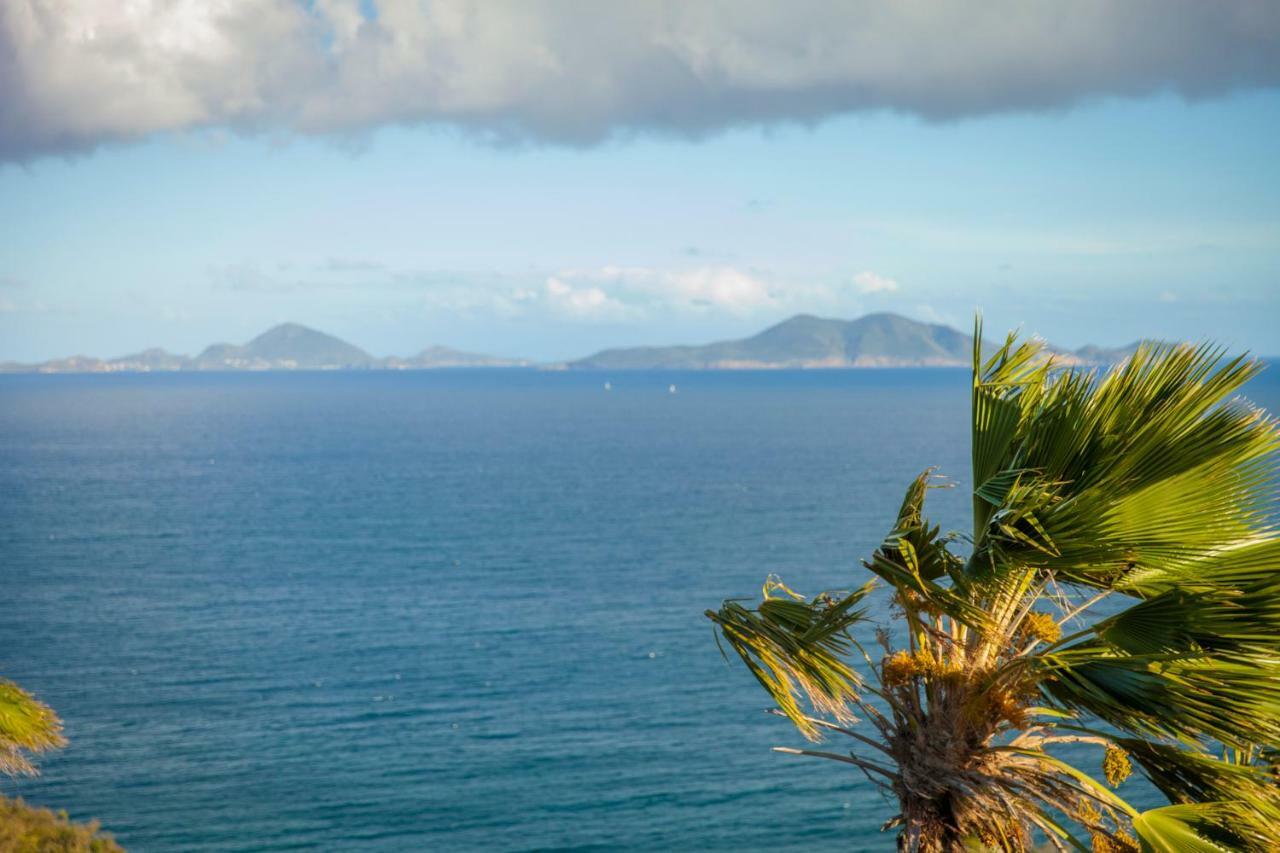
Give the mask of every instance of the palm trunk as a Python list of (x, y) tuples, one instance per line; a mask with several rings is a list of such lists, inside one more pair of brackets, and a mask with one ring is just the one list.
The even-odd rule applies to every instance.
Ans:
[(962, 853), (965, 849), (958, 832), (949, 794), (940, 798), (929, 800), (910, 797), (901, 802), (905, 828), (899, 837), (899, 849), (908, 853)]

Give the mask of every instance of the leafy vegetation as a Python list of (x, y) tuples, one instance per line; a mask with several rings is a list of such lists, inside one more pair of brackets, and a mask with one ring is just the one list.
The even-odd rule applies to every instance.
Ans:
[(0, 796), (0, 851), (7, 853), (123, 853), (123, 849), (108, 835), (101, 833), (97, 821), (79, 825), (71, 822), (65, 812), (54, 813), (50, 810), (28, 806), (21, 799), (11, 800)]
[[(124, 850), (107, 835), (100, 832), (98, 823), (73, 824), (65, 812), (56, 813), (26, 805), (21, 799), (11, 800), (0, 796), (0, 852), (5, 853), (112, 853)], [(0, 679), (0, 773), (11, 775), (36, 775), (37, 771), (30, 755), (66, 745), (61, 721), (52, 709), (12, 682)]]
[[(899, 806), (884, 828), (899, 828), (900, 848), (912, 851), (1027, 850), (1037, 841), (1058, 850), (1265, 851), (1280, 849), (1280, 796), (1274, 747), (1280, 743), (1280, 538), (1274, 525), (1277, 422), (1235, 394), (1261, 366), (1206, 345), (1145, 345), (1107, 374), (1057, 368), (1039, 344), (1010, 337), (989, 359), (975, 347), (972, 393), (973, 533), (944, 535), (924, 515), (925, 497), (936, 484), (931, 470), (911, 482), (889, 535), (864, 565), (876, 578), (855, 591), (804, 597), (771, 577), (754, 607), (733, 600), (707, 614), (784, 714), (807, 738), (846, 737), (852, 750), (779, 749), (848, 763)], [(1169, 805), (1140, 813), (1114, 790), (1135, 768), (1169, 799)], [(867, 603), (879, 583), (890, 597), (894, 626), (873, 623)], [(1075, 767), (1061, 754), (1068, 744), (1093, 745), (1098, 765)]]
[(62, 723), (53, 711), (14, 683), (0, 679), (0, 773), (11, 775), (35, 775), (36, 771), (29, 757), (29, 753), (36, 753), (63, 746)]

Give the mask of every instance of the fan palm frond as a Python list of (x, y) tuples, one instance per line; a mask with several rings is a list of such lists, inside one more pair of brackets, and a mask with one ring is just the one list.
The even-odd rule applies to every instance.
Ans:
[[(934, 473), (928, 469), (911, 483), (886, 538), (864, 566), (881, 581), (905, 630), (894, 633), (870, 619), (864, 604), (871, 585), (849, 594), (805, 599), (771, 578), (756, 608), (732, 601), (707, 614), (779, 706), (806, 737), (845, 735), (879, 755), (784, 749), (854, 764), (898, 798), (902, 846), (927, 853), (964, 849), (1026, 850), (1037, 833), (1056, 850), (1280, 850), (1280, 539), (1274, 522), (1279, 431), (1275, 420), (1237, 395), (1262, 366), (1207, 345), (1142, 345), (1128, 361), (1103, 375), (1059, 366), (1039, 343), (1010, 336), (984, 359), (976, 326), (972, 398), (973, 533), (971, 554), (962, 559), (923, 511)], [(1132, 762), (1168, 799), (1171, 805), (1140, 813), (1110, 789), (1126, 777)], [(1102, 781), (1055, 754), (1059, 746), (1084, 743), (1102, 750)], [(874, 661), (856, 634), (872, 626), (885, 657)], [(1111, 595), (1130, 603), (1098, 619), (1091, 608)], [(852, 727), (855, 708), (876, 728), (866, 736)]]
[(707, 611), (707, 616), (718, 625), (723, 636), (782, 710), (809, 739), (819, 740), (819, 730), (804, 712), (800, 701), (805, 700), (817, 711), (827, 713), (843, 723), (855, 719), (850, 708), (862, 680), (844, 659), (853, 648), (848, 630), (866, 615), (857, 606), (874, 587), (874, 581), (853, 592), (841, 595), (824, 593), (807, 600), (773, 578), (765, 583), (762, 602), (753, 611), (734, 601), (726, 601), (718, 611)]
[(28, 755), (64, 746), (61, 721), (53, 711), (14, 683), (0, 679), (0, 772), (12, 775), (34, 775), (36, 771)]

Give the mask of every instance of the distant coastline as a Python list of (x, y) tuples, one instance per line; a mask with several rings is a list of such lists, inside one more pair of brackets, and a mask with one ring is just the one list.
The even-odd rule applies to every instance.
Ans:
[[(607, 349), (581, 359), (548, 363), (467, 352), (443, 346), (431, 346), (412, 356), (380, 358), (334, 336), (294, 323), (279, 324), (243, 345), (215, 343), (193, 357), (154, 348), (110, 360), (79, 355), (32, 364), (0, 363), (0, 373), (137, 373), (194, 371), (415, 370), (496, 367), (554, 370), (603, 370), (616, 371), (658, 369), (704, 370), (861, 369), (920, 367), (968, 367), (972, 359), (973, 337), (946, 325), (921, 323), (896, 314), (880, 313), (849, 320), (797, 315), (747, 338), (696, 345)], [(1091, 345), (1074, 350), (1047, 347), (1062, 365), (1110, 364), (1123, 359), (1137, 347), (1137, 342), (1124, 347), (1108, 348)]]
[(379, 358), (337, 337), (294, 323), (286, 323), (274, 327), (243, 345), (214, 343), (193, 358), (156, 348), (112, 359), (102, 359), (80, 355), (33, 364), (0, 363), (0, 373), (133, 373), (199, 371), (248, 372), (314, 370), (410, 370), (470, 367), (532, 367), (532, 362), (461, 351), (441, 346), (431, 346), (412, 356)]

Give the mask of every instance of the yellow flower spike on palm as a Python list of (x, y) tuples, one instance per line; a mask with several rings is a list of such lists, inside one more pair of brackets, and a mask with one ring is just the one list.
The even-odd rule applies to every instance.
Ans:
[(1080, 797), (1075, 802), (1075, 807), (1071, 813), (1071, 817), (1085, 826), (1090, 827), (1099, 825), (1102, 817), (1101, 813), (1092, 800), (1086, 797)]
[(940, 670), (940, 666), (937, 661), (931, 653), (924, 649), (918, 649), (913, 656), (913, 665), (918, 676), (930, 677), (937, 674)]
[(1096, 833), (1091, 836), (1091, 848), (1094, 853), (1141, 853), (1141, 848), (1136, 840), (1129, 834), (1121, 831), (1113, 834)]
[(1057, 621), (1051, 614), (1033, 611), (1027, 614), (1022, 623), (1021, 630), (1027, 641), (1036, 641), (1051, 644), (1061, 638), (1061, 629)]
[(1106, 747), (1102, 765), (1103, 771), (1108, 783), (1113, 787), (1117, 787), (1131, 775), (1132, 767), (1128, 754), (1124, 749), (1109, 743)]
[(887, 687), (894, 688), (903, 686), (916, 675), (916, 663), (913, 655), (900, 649), (892, 655), (885, 658), (882, 664), (881, 682)]

